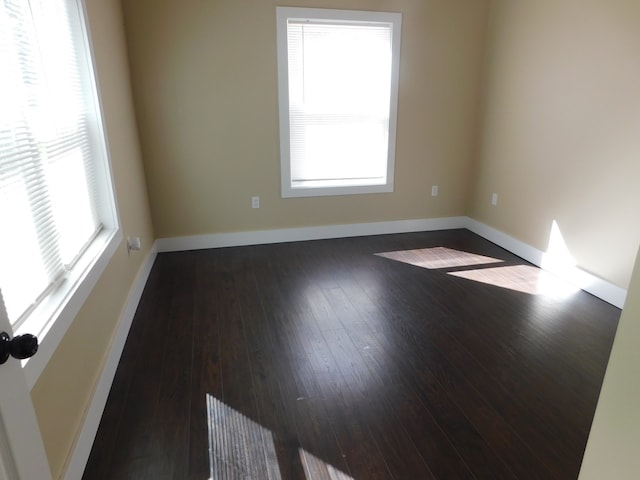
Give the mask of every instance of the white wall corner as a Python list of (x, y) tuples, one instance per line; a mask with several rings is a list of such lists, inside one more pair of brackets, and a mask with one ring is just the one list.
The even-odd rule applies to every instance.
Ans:
[(132, 287), (123, 310), (118, 321), (118, 325), (92, 398), (85, 415), (82, 427), (75, 440), (74, 447), (65, 466), (63, 480), (76, 480), (82, 478), (108, 397), (132, 322), (157, 254), (158, 250), (156, 241), (152, 247), (138, 273)]
[(494, 243), (529, 262), (555, 275), (565, 281), (619, 308), (623, 308), (626, 298), (627, 290), (620, 287), (574, 266), (560, 265), (556, 262), (550, 261), (549, 256), (542, 251), (502, 232), (468, 217), (464, 226), (471, 231)]

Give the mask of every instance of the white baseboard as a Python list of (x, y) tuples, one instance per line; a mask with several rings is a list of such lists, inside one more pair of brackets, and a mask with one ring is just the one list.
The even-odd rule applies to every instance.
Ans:
[(468, 217), (465, 227), (469, 230), (516, 255), (539, 267), (541, 266), (544, 254), (545, 253), (500, 231)]
[(159, 252), (191, 250), (288, 242), (387, 234), (454, 229), (465, 228), (467, 217), (448, 217), (444, 218), (421, 219), (383, 222), (307, 227), (257, 231), (163, 238), (157, 240)]
[(619, 308), (623, 308), (628, 290), (622, 288), (574, 266), (554, 266), (553, 262), (549, 262), (544, 252), (502, 232), (468, 217), (464, 227), (539, 267), (552, 273), (575, 286)]
[(118, 322), (118, 326), (100, 377), (84, 419), (81, 431), (76, 438), (74, 449), (65, 467), (65, 473), (62, 478), (66, 480), (78, 480), (82, 478), (108, 397), (109, 393), (131, 325), (143, 291), (155, 260), (157, 253), (157, 246), (155, 243), (137, 275), (123, 311)]

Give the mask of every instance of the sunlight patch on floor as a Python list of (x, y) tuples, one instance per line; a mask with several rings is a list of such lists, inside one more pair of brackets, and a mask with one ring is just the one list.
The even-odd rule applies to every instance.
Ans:
[[(209, 444), (210, 480), (282, 480), (277, 457), (274, 434), (270, 431), (211, 395), (206, 395)], [(354, 480), (353, 478), (300, 447), (298, 451), (304, 470), (305, 480)]]
[(508, 266), (461, 271), (449, 272), (449, 275), (520, 292), (535, 295), (542, 295), (563, 298), (577, 291), (577, 289), (568, 283), (560, 279), (553, 274), (545, 271), (533, 266), (525, 265), (515, 265), (513, 266)]
[(305, 470), (305, 476), (307, 480), (354, 480), (353, 478), (314, 456), (303, 449), (299, 449), (300, 458)]
[(274, 438), (271, 432), (214, 397), (206, 394), (209, 437), (209, 453), (211, 480), (226, 479), (230, 480), (251, 479), (280, 480), (281, 478), (275, 447)]
[(472, 266), (503, 262), (503, 260), (443, 247), (434, 247), (430, 248), (397, 251), (391, 252), (377, 253), (376, 255), (382, 257), (420, 267), (430, 269), (437, 269)]
[(424, 268), (445, 270), (450, 269), (456, 270), (446, 272), (450, 275), (486, 284), (533, 295), (542, 295), (554, 298), (564, 298), (579, 290), (573, 285), (562, 280), (553, 273), (528, 265), (492, 266), (492, 264), (504, 263), (504, 260), (443, 247), (432, 247), (434, 248), (417, 249), (378, 253), (374, 255), (392, 260)]

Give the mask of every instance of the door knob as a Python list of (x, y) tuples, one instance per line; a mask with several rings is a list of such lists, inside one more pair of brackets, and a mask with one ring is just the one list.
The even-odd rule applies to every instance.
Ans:
[(15, 336), (12, 340), (6, 332), (0, 332), (0, 364), (4, 364), (10, 356), (11, 356), (17, 359), (25, 359), (35, 355), (38, 349), (38, 340), (36, 336), (30, 334), (26, 334)]

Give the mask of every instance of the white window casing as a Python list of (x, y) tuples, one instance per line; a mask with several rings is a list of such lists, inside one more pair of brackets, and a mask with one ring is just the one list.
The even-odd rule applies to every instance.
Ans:
[(281, 197), (295, 197), (387, 192), (393, 191), (401, 27), (401, 14), (396, 13), (277, 7), (278, 73), (280, 122), (281, 178)]
[(23, 363), (30, 387), (34, 384), (119, 244), (121, 238), (109, 158), (93, 66), (90, 41), (81, 0), (7, 0), (0, 7), (0, 187), (0, 305), (10, 320), (15, 334), (32, 333), (40, 338), (39, 354)]

